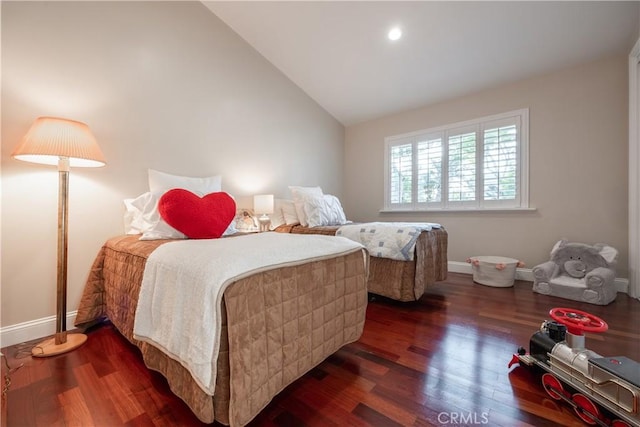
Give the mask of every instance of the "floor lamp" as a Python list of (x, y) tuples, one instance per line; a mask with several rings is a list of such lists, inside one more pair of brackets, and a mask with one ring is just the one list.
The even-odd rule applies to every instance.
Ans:
[(94, 137), (86, 124), (72, 120), (50, 117), (39, 117), (33, 124), (11, 156), (15, 159), (30, 162), (58, 166), (59, 183), (58, 204), (57, 288), (56, 319), (56, 332), (54, 337), (35, 346), (32, 351), (33, 357), (46, 357), (68, 352), (82, 345), (88, 338), (83, 334), (67, 334), (66, 329), (67, 269), (68, 209), (69, 167), (100, 167), (105, 165), (104, 157)]

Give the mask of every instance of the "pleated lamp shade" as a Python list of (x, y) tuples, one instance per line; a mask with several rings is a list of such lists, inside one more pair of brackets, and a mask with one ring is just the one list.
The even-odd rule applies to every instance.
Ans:
[(254, 195), (254, 212), (257, 214), (270, 214), (274, 212), (274, 195)]
[(68, 158), (70, 167), (100, 167), (105, 165), (105, 160), (102, 152), (95, 138), (86, 124), (76, 121), (67, 119), (50, 117), (41, 117), (36, 119), (32, 126), (12, 154), (14, 159), (30, 162), (57, 166), (60, 158)]

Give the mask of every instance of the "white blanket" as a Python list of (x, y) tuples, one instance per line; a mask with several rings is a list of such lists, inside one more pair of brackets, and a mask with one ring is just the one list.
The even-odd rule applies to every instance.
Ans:
[(362, 250), (362, 246), (347, 239), (317, 235), (302, 235), (268, 232), (242, 236), (209, 240), (193, 240), (170, 242), (159, 247), (150, 254), (145, 267), (134, 324), (134, 338), (152, 344), (180, 363), (191, 373), (198, 385), (210, 395), (214, 394), (221, 319), (221, 300), (225, 288), (236, 280), (254, 273), (285, 266), (301, 264), (313, 260), (319, 260)]
[(433, 223), (384, 222), (371, 222), (358, 224), (346, 225), (339, 228), (335, 235), (346, 237), (362, 244), (369, 252), (371, 256), (383, 258), (388, 258), (403, 261), (408, 261), (413, 260), (416, 241), (422, 231), (427, 231), (433, 228), (441, 228), (441, 224)]

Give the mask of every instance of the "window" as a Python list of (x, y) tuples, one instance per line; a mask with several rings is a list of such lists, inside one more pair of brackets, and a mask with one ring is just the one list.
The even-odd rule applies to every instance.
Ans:
[(386, 138), (385, 143), (385, 210), (447, 210), (470, 209), (474, 210), (528, 208), (528, 108), (494, 116)]

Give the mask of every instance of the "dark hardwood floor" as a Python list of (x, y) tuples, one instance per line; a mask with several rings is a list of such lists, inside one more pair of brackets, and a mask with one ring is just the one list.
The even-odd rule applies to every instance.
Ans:
[[(640, 302), (620, 293), (615, 302), (605, 307), (583, 304), (532, 293), (530, 282), (519, 282), (512, 288), (492, 288), (472, 283), (470, 275), (450, 274), (448, 280), (432, 286), (419, 302), (401, 303), (379, 298), (369, 304), (364, 334), (358, 342), (346, 346), (282, 392), (251, 423), (255, 426), (446, 426), (469, 425), (507, 426), (583, 426), (569, 407), (548, 398), (535, 374), (522, 367), (506, 368), (513, 353), (520, 344), (528, 348), (529, 339), (553, 307), (572, 307), (600, 316), (609, 323), (609, 331), (600, 335), (588, 334), (587, 347), (603, 355), (625, 355), (640, 362)], [(136, 348), (131, 345), (108, 323), (88, 331), (88, 343), (71, 353), (44, 359), (21, 358), (20, 345), (3, 349), (12, 368), (25, 364), (11, 375), (11, 385), (7, 394), (7, 410), (3, 425), (14, 426), (195, 426), (202, 425), (179, 398), (173, 396), (162, 376), (146, 369)]]

